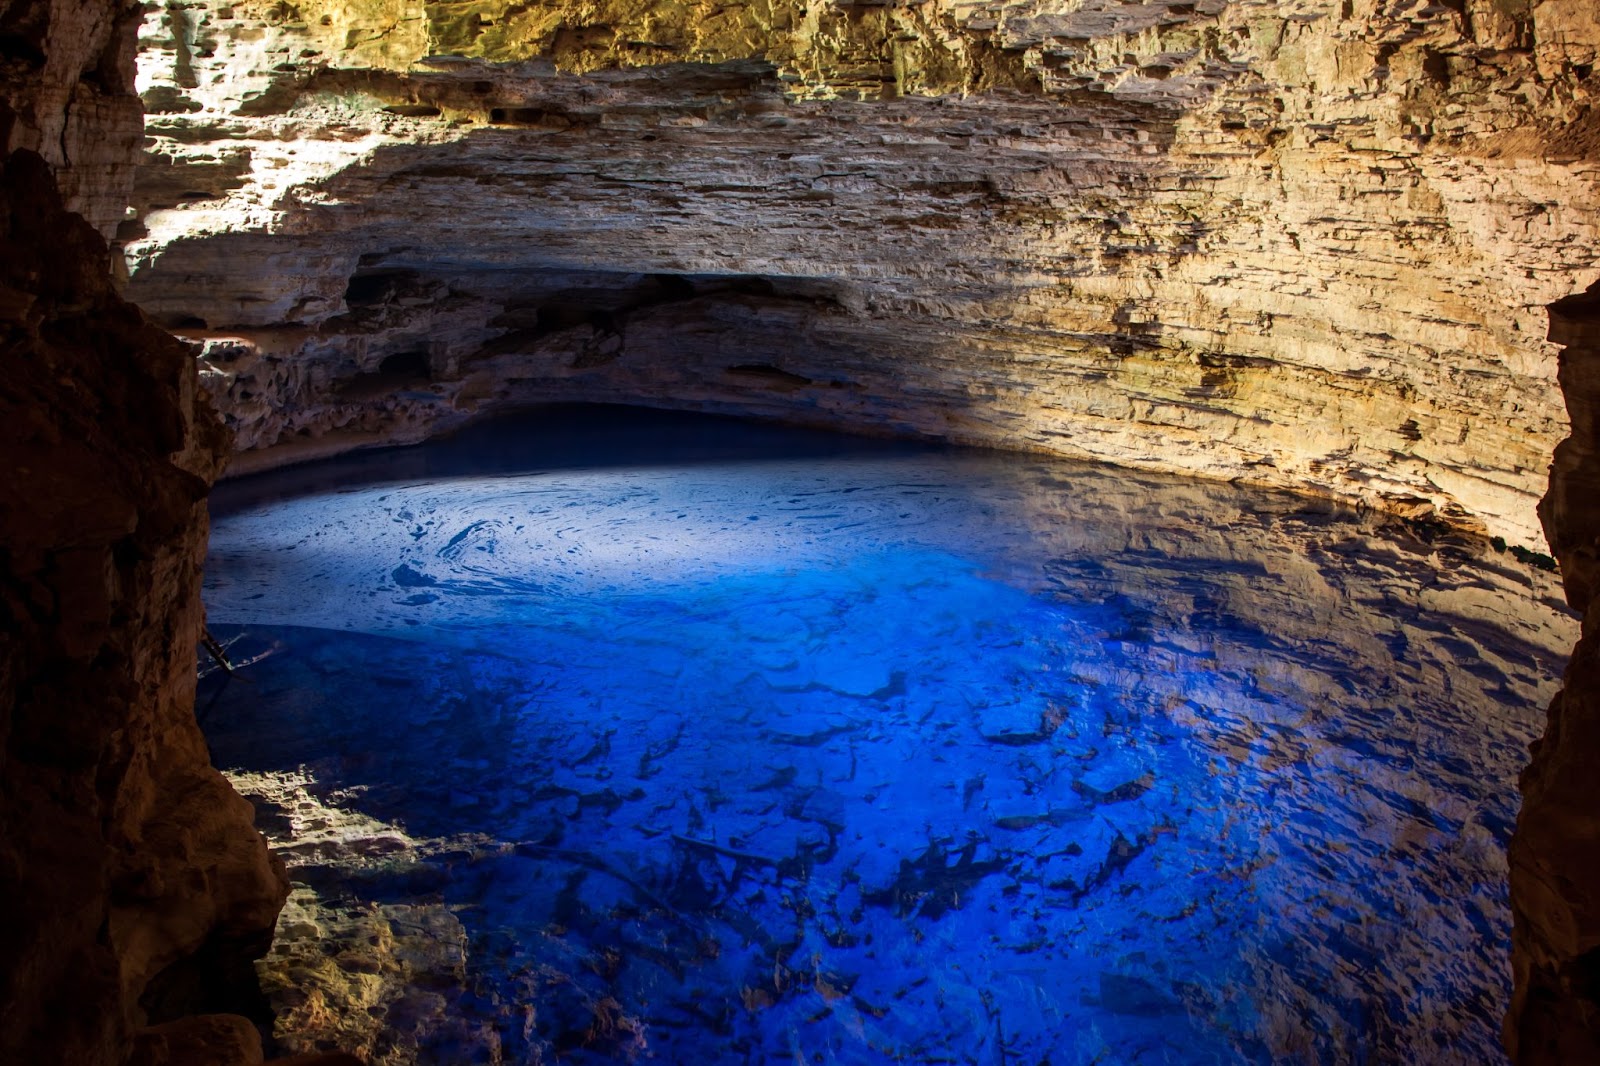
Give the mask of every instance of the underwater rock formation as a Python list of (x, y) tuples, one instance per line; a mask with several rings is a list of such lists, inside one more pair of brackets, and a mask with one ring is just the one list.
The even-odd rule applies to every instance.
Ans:
[[(1510, 994), (1504, 848), (1515, 814), (1515, 780), (1578, 627), (1560, 609), (1556, 577), (1473, 538), (1294, 496), (1029, 457), (856, 442), (846, 454), (791, 453), (780, 429), (585, 409), (480, 427), (443, 443), (225, 484), (217, 496), (205, 594), (218, 634), (255, 663), (250, 685), (201, 682), (214, 757), (258, 803), (302, 893), (264, 972), (290, 1046), (356, 1037), (385, 1066), (493, 1057), (522, 1062), (634, 1033), (659, 1062), (733, 1063), (755, 1060), (1030, 1062), (1502, 1062), (1498, 1028)], [(759, 440), (758, 461), (676, 458), (677, 441), (714, 439)]]
[(1323, 492), (1415, 514), (1433, 511), (1542, 551), (1533, 509), (1564, 425), (1543, 308), (1600, 275), (1600, 129), (1592, 109), (1600, 22), (1585, 3), (1471, 0), (1439, 5), (1311, 0), (1293, 3), (731, 3), (710, 13), (684, 4), (311, 1), (303, 4), (202, 3), (153, 10), (142, 35), (151, 145), (137, 193), (142, 220), (126, 227), (134, 298), (203, 346), (209, 384), (239, 436), (241, 471), (376, 442), (413, 440), (493, 406), (535, 400), (623, 400), (947, 438)]

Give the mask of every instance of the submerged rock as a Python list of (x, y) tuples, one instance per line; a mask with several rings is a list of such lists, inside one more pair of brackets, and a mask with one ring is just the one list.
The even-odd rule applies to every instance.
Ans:
[(970, 838), (951, 856), (942, 842), (932, 842), (916, 859), (902, 859), (896, 879), (883, 889), (864, 892), (861, 896), (866, 903), (891, 909), (899, 917), (919, 917), (934, 920), (963, 905), (963, 896), (970, 900), (972, 891), (983, 879), (1006, 869), (1007, 861), (1003, 858), (980, 860), (976, 857), (981, 842)]
[(1113, 1013), (1146, 1017), (1154, 1017), (1181, 1012), (1184, 1005), (1177, 999), (1144, 978), (1103, 971), (1099, 979), (1099, 1004)]
[[(664, 1061), (949, 1056), (1026, 1061), (1271, 1061), (1321, 1047), (1395, 1056), (1417, 1047), (1493, 1062), (1508, 804), (1505, 790), (1570, 623), (1540, 601), (1552, 577), (1458, 547), (1386, 535), (1380, 520), (1257, 494), (1040, 462), (871, 449), (845, 458), (568, 471), (366, 486), (218, 516), (212, 617), (243, 658), (276, 647), (219, 696), (208, 719), (219, 760), (272, 772), (253, 785), (303, 884), (345, 921), (285, 928), (354, 1011), (370, 981), (385, 997), (392, 1061), (453, 1062), (445, 1048), (488, 1048), (491, 1030), (505, 1061), (651, 1054)], [(777, 686), (755, 655), (775, 647), (760, 605), (781, 603), (795, 678), (827, 675), (807, 661), (847, 648), (850, 663), (871, 658), (905, 690), (873, 701), (810, 683)], [(370, 593), (408, 558), (428, 559), (439, 602), (403, 610)], [(485, 512), (522, 532), (448, 563), (438, 553)], [(464, 946), (464, 962), (406, 953), (411, 927)], [(368, 538), (370, 560), (352, 565), (317, 532), (341, 525)], [(803, 501), (803, 515), (750, 523), (756, 500)], [(1050, 734), (996, 743), (974, 725), (996, 707), (1014, 717), (992, 733)], [(405, 926), (402, 906), (440, 916)], [(1063, 558), (1095, 559), (1069, 578)]]

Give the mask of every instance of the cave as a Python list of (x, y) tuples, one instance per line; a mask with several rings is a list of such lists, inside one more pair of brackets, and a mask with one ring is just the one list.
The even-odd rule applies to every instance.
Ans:
[[(1362, 612), (1331, 624), (1365, 657), (1310, 659), (1297, 684), (1400, 691), (1410, 738), (1335, 730), (1334, 746), (1471, 778), (1492, 818), (1475, 829), (1434, 803), (1428, 850), (1482, 860), (1496, 916), (1465, 950), (1505, 977), (1474, 1006), (1475, 1043), (1392, 1036), (1384, 982), (1351, 978), (1371, 1004), (1347, 1020), (1367, 1043), (1256, 1019), (1281, 1039), (1218, 1046), (1253, 1061), (1509, 1061), (1526, 1064), (1600, 1062), (1600, 648), (1588, 608), (1596, 585), (1596, 366), (1600, 364), (1600, 124), (1594, 107), (1600, 15), (1580, 0), (1254, 3), (786, 0), (702, 8), (605, 2), (49, 4), (17, 0), (0, 12), (4, 484), (0, 742), (0, 1060), (119, 1064), (389, 1061), (352, 1028), (294, 1041), (285, 1004), (308, 989), (312, 873), (290, 839), (292, 802), (338, 806), (280, 765), (235, 772), (278, 748), (266, 691), (316, 692), (299, 655), (252, 644), (296, 610), (287, 577), (262, 585), (279, 623), (222, 594), (251, 537), (240, 517), (327, 499), (355, 506), (372, 476), (433, 478), (456, 446), (487, 476), (522, 448), (471, 447), (534, 426), (574, 455), (634, 443), (663, 464), (689, 441), (788, 453), (798, 466), (902, 462), (936, 482), (950, 463), (1006, 490), (962, 518), (966, 538), (1025, 537), (941, 570), (954, 551), (923, 556), (879, 590), (913, 614), (917, 581), (955, 589), (1023, 647), (1069, 631), (1109, 675), (1182, 653), (1161, 602), (1107, 592), (1102, 617), (1059, 613), (1114, 572), (1235, 630), (1247, 589), (1352, 542), (1405, 562), (1411, 583), (1363, 590), (1359, 569), (1338, 572)], [(1214, 741), (1230, 734), (1192, 678), (1142, 715), (1096, 707), (1105, 751), (1066, 747), (1092, 697), (1066, 688), (1011, 707), (982, 689), (999, 667), (965, 678), (974, 727), (954, 807), (989, 811), (984, 831), (883, 836), (852, 887), (881, 937), (898, 921), (957, 922), (1048, 889), (1058, 910), (1139, 895), (1132, 878), (1186, 828), (1118, 820), (1191, 780), (1167, 766), (1105, 765), (1116, 729), (1165, 716)], [(689, 912), (719, 889), (757, 908), (848, 853), (836, 797), (795, 789), (847, 733), (782, 705), (769, 732), (785, 746), (772, 780), (728, 777), (807, 822), (813, 835), (770, 849), (662, 823), (662, 877), (636, 878), (594, 850), (494, 825), (505, 854), (448, 851), (370, 891), (444, 895), (438, 869), (546, 866), (548, 926), (591, 921), (593, 891), (637, 912)], [(832, 963), (860, 949), (840, 923), (809, 963), (752, 935), (689, 945), (727, 965), (753, 942), (774, 967), (706, 1031), (777, 1017), (883, 1029), (894, 992)], [(535, 745), (553, 774), (604, 766), (617, 785), (541, 795), (586, 826), (647, 782), (674, 740), (665, 717), (632, 723), (613, 753), (552, 731)], [(528, 1023), (584, 1008), (540, 1053), (602, 1062), (647, 1055), (630, 1004), (583, 990), (612, 963), (598, 941), (579, 980), (527, 992)], [(1123, 959), (1080, 974), (1072, 1009), (1104, 1009), (1133, 1034), (1230, 1009), (1187, 978)], [(989, 1044), (926, 1032), (919, 1053), (1091, 1061), (1087, 1046), (1028, 1042), (992, 1004), (1001, 980), (988, 971), (930, 1007)], [(799, 683), (910, 716), (932, 689), (885, 652), (846, 681)], [(1049, 544), (1059, 603), (1010, 600), (985, 583)], [(1044, 750), (1083, 765), (990, 809), (1001, 771)], [(398, 554), (383, 559), (393, 595), (435, 611), (450, 580)], [(1037, 833), (1050, 869), (1022, 878), (994, 841)], [(347, 636), (317, 654), (383, 674), (387, 647)], [(1273, 668), (1245, 655), (1229, 708), (1260, 697)], [(1522, 725), (1481, 735), (1479, 688)], [(1141, 1057), (1128, 1061), (1210, 1061), (1199, 1037)], [(651, 966), (688, 973), (687, 947), (667, 936)], [(1209, 575), (1231, 556), (1238, 572), (1165, 586), (1173, 566)], [(423, 921), (438, 943), (461, 934), (445, 907)], [(1409, 674), (1424, 644), (1453, 666)], [(682, 1061), (707, 1061), (704, 1045), (665, 1042)], [(1513, 621), (1542, 603), (1538, 641)], [(1247, 622), (1290, 640), (1282, 615)], [(1499, 747), (1493, 772), (1459, 759)], [(1578, 637), (1564, 668), (1544, 653)], [(1303, 787), (1342, 787), (1333, 769)]]

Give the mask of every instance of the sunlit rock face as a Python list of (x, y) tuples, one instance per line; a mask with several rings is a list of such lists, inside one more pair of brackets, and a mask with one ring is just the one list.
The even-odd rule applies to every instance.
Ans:
[(17, 0), (0, 12), (0, 90), (10, 115), (0, 127), (0, 155), (22, 148), (38, 153), (49, 164), (66, 209), (81, 214), (108, 238), (125, 215), (142, 138), (141, 101), (134, 91), (135, 38), (143, 9), (130, 4)]
[(208, 381), (246, 451), (238, 470), (425, 434), (497, 405), (547, 399), (618, 399), (922, 434), (1298, 488), (1474, 522), (1518, 545), (1542, 546), (1532, 509), (1564, 424), (1543, 308), (1600, 274), (1600, 130), (1591, 110), (1600, 17), (1584, 2), (1334, 3), (732, 3), (710, 12), (678, 4), (199, 3), (153, 10), (143, 30), (142, 80), (151, 136), (126, 237), (133, 297), (204, 345)]

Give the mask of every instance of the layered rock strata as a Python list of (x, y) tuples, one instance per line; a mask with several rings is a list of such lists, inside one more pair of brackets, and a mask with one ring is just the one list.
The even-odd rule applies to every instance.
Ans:
[(729, 4), (713, 10), (652, 4), (323, 3), (295, 5), (195, 3), (152, 13), (141, 70), (152, 139), (137, 191), (142, 220), (126, 227), (134, 297), (202, 347), (209, 384), (247, 452), (240, 471), (379, 441), (416, 439), (488, 408), (537, 400), (616, 399), (926, 435), (1300, 488), (1471, 522), (1521, 545), (1543, 547), (1533, 514), (1551, 449), (1565, 431), (1543, 308), (1600, 275), (1600, 125), (1591, 110), (1600, 21), (1583, 3), (1103, 3)]
[[(208, 380), (259, 463), (423, 434), (497, 405), (546, 398), (618, 398), (931, 434), (1281, 484), (1465, 518), (1526, 545), (1550, 447), (1565, 431), (1542, 308), (1594, 280), (1599, 124), (1591, 107), (1600, 17), (1584, 0), (1454, 0), (1439, 4), (808, 3), (777, 2), (702, 9), (640, 3), (167, 5), (147, 25), (153, 148), (126, 228), (135, 294), (209, 349)], [(89, 233), (60, 212), (32, 148), (52, 166), (69, 202), (104, 232), (117, 223), (138, 123), (125, 89), (132, 7), (12, 3), (0, 15), (5, 112), (7, 394), (7, 485), (6, 534), (4, 854), (4, 1058), (116, 1061), (150, 976), (218, 935), (244, 943), (271, 907), (273, 876), (239, 805), (218, 787), (184, 708), (203, 489), (215, 440), (192, 404), (181, 360), (104, 288)], [(1583, 1061), (1596, 1023), (1586, 839), (1592, 642), (1584, 643), (1531, 773), (1513, 883), (1521, 922), (1513, 1043), (1523, 1061)], [(1594, 528), (1577, 492), (1556, 490), (1550, 531), (1580, 606)], [(1576, 486), (1592, 430), (1578, 400), (1563, 485)], [(204, 811), (200, 832), (175, 830), (185, 810)]]
[(143, 17), (143, 5), (122, 0), (45, 3), (17, 0), (0, 7), (0, 83), (12, 114), (0, 143), (0, 154), (26, 148), (40, 154), (51, 167), (67, 209), (81, 214), (108, 237), (125, 215), (142, 141), (142, 102), (133, 92), (135, 35)]
[(120, 214), (139, 136), (139, 102), (132, 94), (131, 31), (137, 9), (19, 3), (0, 8), (0, 145), (0, 245), (0, 628), (0, 987), (0, 1062), (111, 1064), (125, 1062), (143, 1025), (142, 1061), (191, 1064), (261, 1060), (260, 1039), (245, 1017), (182, 1018), (239, 1003), (233, 982), (250, 985), (250, 959), (266, 950), (287, 887), (282, 869), (252, 827), (253, 810), (212, 767), (193, 713), (195, 643), (203, 625), (198, 579), (208, 534), (204, 498), (228, 448), (225, 430), (199, 391), (193, 360), (185, 349), (114, 292), (107, 245), (86, 217)]

